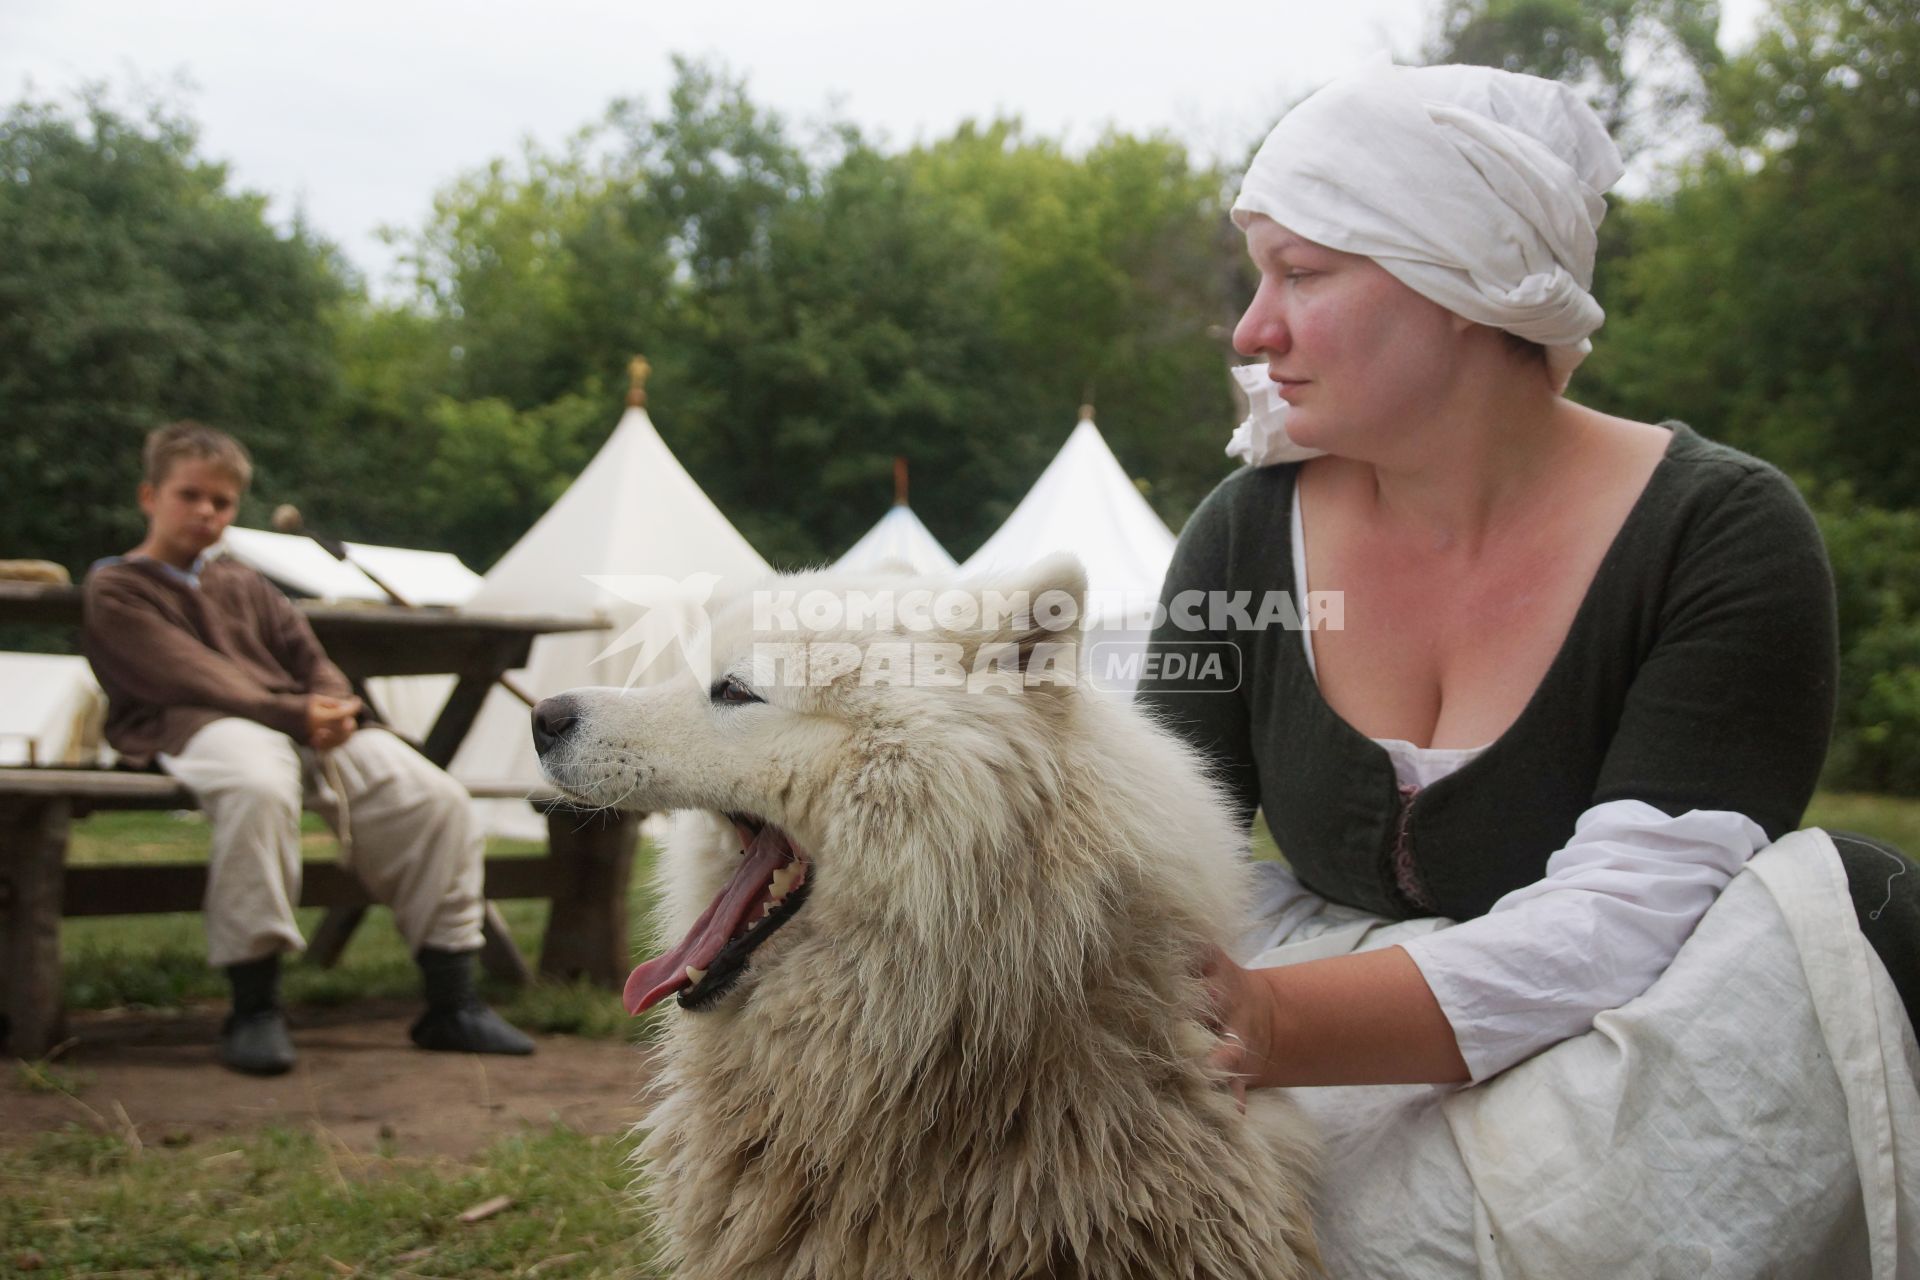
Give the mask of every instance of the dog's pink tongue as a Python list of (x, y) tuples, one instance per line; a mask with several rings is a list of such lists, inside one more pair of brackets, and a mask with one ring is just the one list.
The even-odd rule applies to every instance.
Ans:
[(637, 967), (627, 979), (622, 997), (629, 1015), (638, 1015), (662, 999), (690, 985), (686, 968), (706, 969), (747, 916), (759, 904), (771, 876), (791, 855), (791, 848), (782, 834), (771, 825), (763, 827), (746, 851), (739, 868), (681, 942), (667, 952)]

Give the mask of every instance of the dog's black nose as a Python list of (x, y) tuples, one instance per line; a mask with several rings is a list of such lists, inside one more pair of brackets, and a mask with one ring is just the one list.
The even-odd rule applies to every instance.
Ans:
[(578, 706), (570, 695), (563, 694), (543, 699), (532, 710), (532, 732), (537, 752), (543, 756), (563, 739), (578, 721)]

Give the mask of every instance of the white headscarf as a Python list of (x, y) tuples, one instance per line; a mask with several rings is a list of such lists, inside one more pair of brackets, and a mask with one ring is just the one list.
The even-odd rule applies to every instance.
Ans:
[[(1506, 330), (1545, 346), (1557, 390), (1591, 350), (1589, 339), (1605, 315), (1589, 292), (1605, 192), (1624, 172), (1620, 155), (1597, 116), (1572, 88), (1554, 81), (1472, 65), (1406, 68), (1380, 64), (1341, 76), (1292, 109), (1269, 134), (1247, 173), (1231, 214), (1242, 230), (1259, 213), (1315, 243), (1372, 258), (1409, 288), (1467, 319)], [(1313, 455), (1285, 440), (1283, 402), (1271, 396), (1264, 414), (1260, 402), (1227, 449), (1256, 466)]]

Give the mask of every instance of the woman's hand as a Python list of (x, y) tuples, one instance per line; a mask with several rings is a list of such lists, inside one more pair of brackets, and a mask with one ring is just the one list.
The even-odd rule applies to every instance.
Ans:
[(1247, 1088), (1396, 1083), (1464, 1083), (1470, 1078), (1451, 1027), (1417, 966), (1403, 948), (1391, 947), (1271, 968), (1245, 969), (1216, 947), (1204, 954), (1200, 968), (1210, 996), (1207, 1023), (1218, 1030), (1222, 1041), (1209, 1060), (1232, 1074), (1235, 1096), (1243, 1102)]
[(1221, 948), (1212, 945), (1203, 958), (1200, 972), (1207, 985), (1210, 1005), (1208, 1023), (1221, 1036), (1219, 1045), (1209, 1057), (1209, 1065), (1228, 1073), (1235, 1100), (1244, 1111), (1248, 1083), (1261, 1077), (1270, 1064), (1272, 1013), (1272, 989), (1230, 958)]

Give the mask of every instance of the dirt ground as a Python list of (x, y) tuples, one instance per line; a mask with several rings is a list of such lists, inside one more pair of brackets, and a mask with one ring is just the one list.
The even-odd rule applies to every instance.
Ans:
[(536, 1035), (537, 1053), (523, 1058), (427, 1053), (413, 1048), (405, 1033), (418, 1009), (410, 1003), (365, 1001), (329, 1009), (296, 1009), (289, 1016), (299, 1065), (288, 1075), (264, 1079), (242, 1076), (218, 1065), (214, 1048), (224, 1007), (208, 1006), (171, 1014), (120, 1011), (69, 1014), (69, 1045), (56, 1057), (51, 1072), (76, 1095), (30, 1088), (19, 1068), (8, 1070), (0, 1087), (0, 1144), (16, 1144), (70, 1122), (126, 1133), (130, 1125), (143, 1144), (196, 1141), (277, 1125), (304, 1129), (318, 1125), (351, 1150), (373, 1152), (383, 1141), (397, 1155), (466, 1157), (508, 1134), (558, 1123), (584, 1133), (619, 1133), (639, 1118), (638, 1095), (651, 1061), (645, 1049), (610, 1041)]

